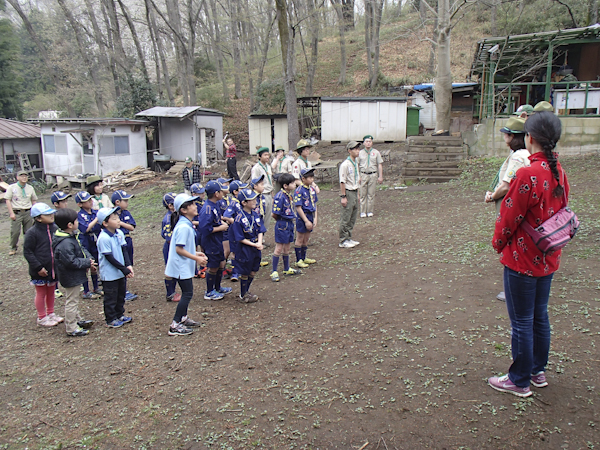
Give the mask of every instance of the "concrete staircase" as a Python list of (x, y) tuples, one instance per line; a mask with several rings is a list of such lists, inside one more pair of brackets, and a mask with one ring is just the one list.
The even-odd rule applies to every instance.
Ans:
[(406, 157), (402, 173), (404, 181), (408, 180), (415, 181), (425, 180), (430, 183), (446, 182), (459, 176), (462, 171), (459, 166), (460, 162), (467, 157), (467, 150), (463, 143), (462, 137), (446, 136), (435, 137), (431, 136), (415, 136), (407, 138), (407, 148)]

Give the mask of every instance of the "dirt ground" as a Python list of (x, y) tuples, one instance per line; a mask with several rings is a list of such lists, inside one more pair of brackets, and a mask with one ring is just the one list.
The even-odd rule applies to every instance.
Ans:
[[(67, 338), (63, 324), (48, 330), (36, 326), (33, 297), (23, 256), (8, 257), (8, 219), (5, 206), (1, 206), (0, 259), (2, 329), (0, 336), (0, 448), (19, 449), (288, 449), (581, 449), (600, 448), (600, 275), (599, 158), (593, 156), (563, 159), (572, 187), (571, 205), (582, 221), (582, 230), (564, 252), (562, 268), (555, 275), (549, 307), (553, 332), (548, 378), (550, 385), (526, 400), (494, 391), (486, 383), (487, 377), (505, 372), (510, 364), (510, 327), (505, 305), (494, 298), (501, 289), (501, 268), (490, 244), (494, 218), (493, 208), (481, 201), (500, 160), (470, 160), (461, 180), (431, 188), (415, 186), (405, 190), (378, 191), (375, 218), (358, 220), (353, 237), (362, 244), (351, 250), (337, 248), (339, 201), (336, 190), (322, 190), (319, 205), (319, 225), (311, 238), (309, 256), (319, 261), (301, 276), (271, 283), (268, 268), (262, 268), (251, 290), (260, 296), (260, 302), (244, 306), (230, 296), (215, 304), (200, 298), (206, 282), (197, 279), (189, 316), (204, 323), (191, 337), (170, 337), (166, 334), (176, 305), (165, 302), (160, 231), (162, 210), (154, 207), (160, 195), (150, 188), (130, 202), (133, 215), (142, 217), (134, 238), (136, 278), (129, 285), (141, 298), (125, 305), (134, 322), (120, 329), (103, 328), (101, 300), (79, 302), (84, 316), (98, 321), (87, 338)], [(240, 286), (226, 281), (237, 293)], [(65, 305), (57, 299), (57, 312)]]

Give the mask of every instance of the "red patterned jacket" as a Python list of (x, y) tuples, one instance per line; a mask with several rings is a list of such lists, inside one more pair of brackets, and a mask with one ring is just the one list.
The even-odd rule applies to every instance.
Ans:
[[(532, 166), (520, 168), (511, 182), (509, 190), (503, 200), (499, 215), (497, 217), (492, 245), (501, 256), (500, 262), (514, 271), (531, 276), (539, 277), (554, 273), (559, 267), (561, 255), (560, 250), (550, 255), (544, 256), (542, 252), (538, 250), (528, 233), (519, 226), (523, 220), (527, 220), (534, 228), (538, 226), (562, 208), (564, 201), (563, 197), (555, 198), (552, 193), (558, 182), (553, 177), (546, 157), (543, 152), (537, 152), (529, 157)], [(569, 187), (565, 173), (564, 182), (567, 198), (569, 194)], [(557, 163), (558, 174), (563, 174), (561, 165)]]

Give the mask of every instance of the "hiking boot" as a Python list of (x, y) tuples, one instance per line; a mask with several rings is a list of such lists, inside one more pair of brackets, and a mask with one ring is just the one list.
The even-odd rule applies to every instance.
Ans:
[(193, 330), (187, 327), (181, 323), (179, 323), (174, 327), (172, 326), (169, 328), (168, 335), (173, 336), (178, 336), (189, 335), (193, 333)]
[(494, 389), (503, 392), (510, 393), (519, 397), (528, 397), (532, 395), (532, 393), (529, 386), (522, 388), (515, 385), (509, 378), (508, 374), (500, 377), (492, 377), (488, 379), (488, 384)]
[(64, 318), (56, 315), (55, 313), (52, 313), (48, 315), (49, 318), (58, 323), (60, 323), (64, 322)]
[(545, 372), (541, 371), (534, 375), (531, 375), (531, 379), (530, 381), (533, 386), (540, 388), (548, 386), (548, 383), (546, 379)]
[(211, 292), (207, 292), (204, 294), (204, 298), (205, 300), (218, 301), (223, 299), (224, 297), (224, 295), (213, 289)]
[(80, 320), (82, 321), (78, 321), (77, 324), (80, 328), (85, 329), (87, 330), (93, 326), (94, 322), (93, 320)]
[(201, 323), (193, 320), (186, 316), (185, 316), (180, 323), (186, 327), (200, 327), (201, 325)]
[(273, 282), (279, 282), (280, 280), (279, 275), (277, 271), (275, 271), (271, 273), (270, 277)]
[(295, 263), (296, 266), (302, 268), (306, 268), (310, 266), (302, 260), (300, 260)]
[(14, 248), (10, 250), (8, 254), (10, 255), (8, 256), (12, 256), (16, 255), (17, 251), (17, 248)]
[(352, 248), (356, 245), (349, 240), (346, 240), (338, 245), (340, 246), (338, 247), (343, 248)]
[(181, 298), (181, 294), (177, 293), (173, 293), (173, 294), (166, 296), (166, 301), (169, 302), (179, 302)]
[(66, 332), (67, 336), (78, 337), (85, 336), (89, 334), (89, 330), (80, 328), (77, 328), (75, 331), (71, 332)]
[(258, 299), (258, 297), (253, 295), (248, 292), (242, 297), (240, 296), (237, 297), (237, 301), (243, 303), (253, 303), (257, 301)]
[(293, 269), (295, 268), (290, 267), (289, 270), (285, 270), (284, 269), (283, 274), (287, 276), (291, 276), (295, 275), (302, 274), (302, 271), (298, 269)]

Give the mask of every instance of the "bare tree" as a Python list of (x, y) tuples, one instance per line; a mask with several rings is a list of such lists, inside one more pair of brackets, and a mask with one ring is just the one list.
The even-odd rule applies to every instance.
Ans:
[(355, 0), (341, 0), (343, 16), (344, 27), (345, 31), (349, 31), (354, 29), (354, 12)]
[(210, 10), (212, 14), (212, 21), (210, 16), (207, 21), (209, 22), (209, 30), (214, 28), (213, 49), (217, 62), (217, 74), (222, 85), (223, 98), (227, 104), (229, 101), (229, 94), (227, 80), (224, 71), (224, 60), (222, 48), (222, 43), (220, 27), (217, 13), (216, 0), (209, 0), (208, 5), (210, 6)]
[(371, 89), (375, 88), (377, 84), (379, 76), (379, 38), (383, 7), (385, 0), (365, 0), (365, 44), (367, 52), (367, 62), (369, 74), (369, 84)]
[(122, 0), (117, 0), (127, 24), (130, 30), (134, 43), (138, 57), (139, 62), (142, 74), (146, 82), (149, 82), (149, 78), (147, 69), (145, 61), (145, 56), (140, 43), (133, 21), (129, 12)]
[(340, 47), (340, 75), (338, 79), (338, 84), (343, 84), (346, 82), (347, 60), (346, 45), (345, 34), (346, 30), (343, 13), (343, 8), (341, 0), (330, 0), (338, 18), (339, 37)]
[[(318, 7), (317, 0), (306, 0), (309, 20), (310, 42), (311, 54), (310, 61), (307, 65), (307, 79), (305, 89), (305, 96), (313, 96), (313, 85), (318, 59), (318, 48), (320, 24), (317, 9)], [(320, 7), (324, 6), (322, 1)]]

